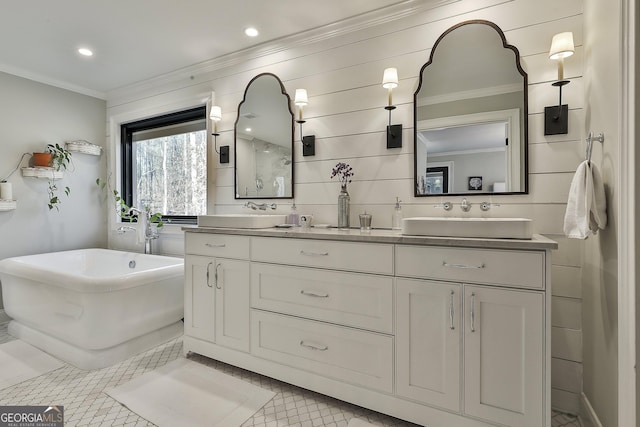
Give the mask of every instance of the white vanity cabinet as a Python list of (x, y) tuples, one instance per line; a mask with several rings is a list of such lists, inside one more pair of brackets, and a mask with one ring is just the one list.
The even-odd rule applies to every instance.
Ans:
[(462, 285), (451, 283), (398, 278), (396, 282), (396, 311), (397, 315), (396, 342), (396, 384), (397, 395), (457, 412), (460, 412), (460, 394), (462, 335)]
[(232, 236), (186, 233), (185, 245), (187, 254), (185, 260), (185, 335), (234, 349), (248, 352), (250, 344), (249, 284), (250, 280), (249, 245), (249, 236)]
[[(542, 426), (549, 412), (545, 401), (546, 367), (545, 300), (545, 268), (544, 252), (422, 247), (397, 245), (396, 250), (396, 275), (422, 279), (397, 279), (397, 366), (397, 394), (428, 404), (460, 412), (466, 415), (502, 425), (525, 427)], [(448, 281), (424, 280), (430, 278)]]
[(197, 228), (186, 232), (185, 321), (184, 351), (197, 353), (428, 427), (550, 427), (550, 252), (558, 244), (539, 235), (530, 241), (431, 238), (400, 235), (393, 231), (375, 230), (364, 235), (357, 230), (254, 230)]
[(544, 425), (545, 344), (544, 321), (544, 297), (543, 293), (478, 286), (465, 286), (464, 293), (465, 314), (464, 341), (464, 413), (473, 416), (511, 426), (531, 427)]

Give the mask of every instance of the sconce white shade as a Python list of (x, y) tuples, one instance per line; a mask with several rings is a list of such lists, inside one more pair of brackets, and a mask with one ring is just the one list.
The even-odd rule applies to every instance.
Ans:
[(296, 88), (294, 101), (295, 105), (300, 106), (304, 106), (308, 104), (308, 97), (306, 89), (297, 89)]
[(384, 70), (382, 86), (387, 89), (392, 89), (398, 86), (398, 78), (397, 69), (395, 68), (388, 68)]
[(572, 32), (563, 32), (553, 36), (551, 47), (549, 53), (549, 58), (553, 60), (562, 59), (570, 56), (574, 54), (575, 50), (574, 45), (573, 36)]
[(221, 107), (219, 106), (212, 106), (210, 112), (210, 119), (216, 122), (221, 121), (222, 117)]

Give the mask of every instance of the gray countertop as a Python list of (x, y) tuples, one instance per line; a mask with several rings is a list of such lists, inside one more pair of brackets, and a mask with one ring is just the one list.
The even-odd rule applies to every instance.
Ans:
[(184, 231), (200, 233), (221, 234), (270, 237), (344, 241), (418, 245), (507, 249), (519, 249), (538, 250), (557, 249), (558, 243), (541, 235), (534, 234), (531, 240), (443, 237), (417, 236), (402, 235), (400, 230), (374, 229), (369, 232), (362, 232), (356, 228), (345, 230), (334, 228), (303, 228), (299, 227), (287, 228), (248, 229), (228, 228), (195, 227), (183, 227)]

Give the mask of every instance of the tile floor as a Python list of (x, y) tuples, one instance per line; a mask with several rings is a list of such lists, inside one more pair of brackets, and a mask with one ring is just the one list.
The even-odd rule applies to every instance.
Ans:
[[(182, 356), (182, 340), (176, 339), (110, 367), (92, 371), (85, 371), (68, 365), (47, 374), (0, 391), (0, 405), (64, 405), (66, 426), (154, 426), (105, 394), (104, 390), (123, 384), (133, 378)], [(309, 427), (345, 427), (350, 419), (354, 417), (366, 420), (378, 426), (391, 427), (410, 427), (415, 425), (266, 377), (197, 355), (189, 355), (191, 359), (277, 393), (275, 397), (251, 418), (244, 423), (241, 427), (282, 427), (286, 426)], [(581, 427), (574, 417), (554, 412), (552, 419), (552, 427)], [(12, 340), (5, 324), (0, 324), (0, 344)]]

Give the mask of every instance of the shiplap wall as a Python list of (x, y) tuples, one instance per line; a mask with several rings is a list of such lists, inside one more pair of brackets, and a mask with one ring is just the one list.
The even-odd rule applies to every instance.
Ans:
[[(291, 97), (297, 88), (307, 88), (310, 103), (305, 109), (304, 135), (316, 135), (316, 157), (302, 157), (297, 125), (294, 150), (295, 172), (295, 198), (299, 213), (312, 213), (316, 222), (336, 224), (338, 184), (330, 179), (331, 168), (340, 160), (354, 167), (355, 175), (350, 185), (352, 225), (363, 210), (373, 214), (373, 227), (390, 227), (393, 204), (397, 195), (402, 200), (404, 216), (464, 215), (458, 207), (461, 197), (413, 198), (413, 94), (417, 86), (419, 70), (429, 57), (431, 47), (440, 34), (456, 23), (471, 19), (484, 19), (496, 23), (504, 32), (508, 42), (519, 49), (523, 66), (529, 78), (529, 195), (468, 197), (475, 205), (466, 216), (528, 217), (533, 219), (535, 231), (560, 242), (553, 258), (552, 347), (552, 403), (554, 407), (578, 413), (581, 387), (581, 272), (582, 242), (562, 237), (563, 219), (570, 182), (583, 155), (584, 119), (582, 76), (583, 66), (583, 29), (582, 0), (459, 0), (435, 7), (420, 8), (405, 16), (330, 37), (318, 30), (307, 38), (299, 37), (216, 60), (110, 93), (108, 99), (109, 129), (112, 159), (117, 152), (117, 123), (207, 102), (211, 92), (215, 90), (215, 103), (223, 108), (218, 145), (229, 145), (233, 154), (233, 129), (238, 105), (248, 82), (258, 73), (271, 72), (279, 76)], [(556, 77), (556, 65), (547, 58), (552, 35), (564, 31), (574, 32), (576, 54), (565, 62), (565, 75), (573, 82), (563, 90), (563, 102), (569, 105), (569, 134), (545, 137), (543, 131), (544, 107), (557, 103), (558, 92), (550, 84)], [(243, 201), (234, 199), (233, 162), (221, 166), (211, 152), (209, 176), (211, 213), (240, 212)], [(388, 116), (383, 107), (387, 101), (386, 90), (381, 87), (382, 71), (391, 65), (398, 68), (400, 85), (394, 92), (393, 123), (403, 124), (403, 148), (386, 150), (385, 135)], [(157, 245), (166, 252), (181, 252), (180, 238), (168, 231)], [(483, 200), (501, 205), (486, 213), (480, 212), (477, 206)], [(126, 237), (111, 234), (111, 246), (127, 246)], [(455, 203), (453, 211), (446, 213), (434, 207), (443, 201)], [(278, 212), (288, 213), (291, 201), (278, 201)]]

